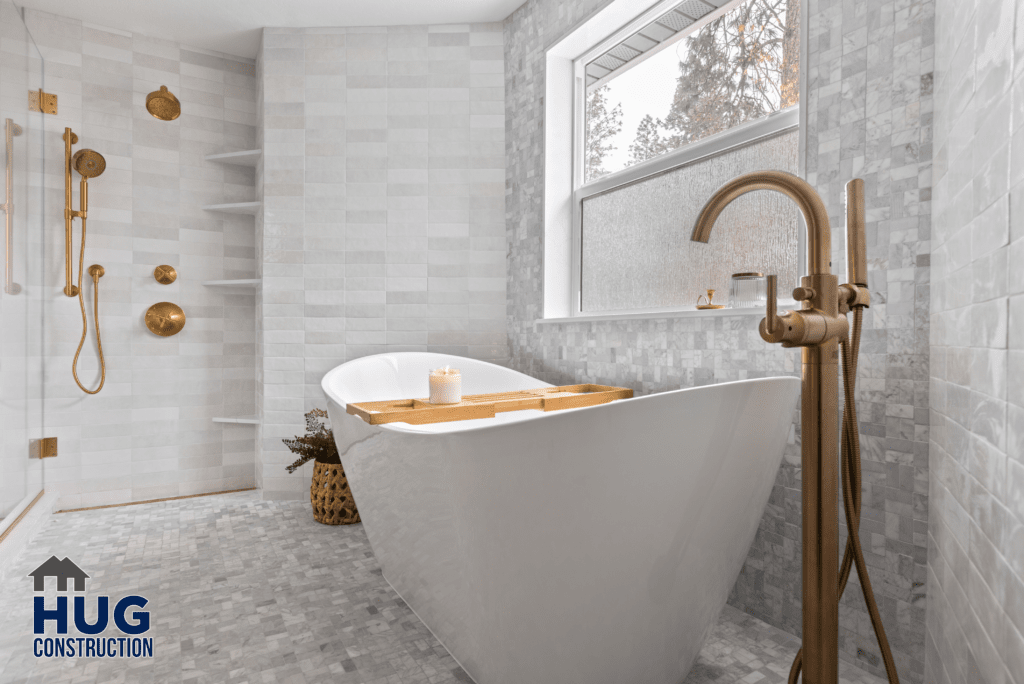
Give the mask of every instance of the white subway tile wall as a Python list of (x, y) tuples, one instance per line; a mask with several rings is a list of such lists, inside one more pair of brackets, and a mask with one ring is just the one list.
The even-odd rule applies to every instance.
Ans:
[[(253, 169), (204, 161), (207, 154), (254, 148), (256, 127), (256, 82), (253, 62), (26, 9), (26, 21), (45, 60), (45, 89), (59, 96), (58, 115), (45, 117), (47, 190), (44, 203), (47, 252), (45, 419), (49, 434), (59, 437), (61, 455), (46, 464), (46, 489), (60, 491), (62, 509), (254, 486), (255, 433), (251, 426), (213, 424), (212, 416), (255, 411), (255, 303), (253, 294), (225, 293), (200, 285), (205, 280), (251, 277), (256, 268), (253, 218), (205, 212), (202, 205), (254, 199)], [(63, 132), (67, 125), (80, 137), (75, 149), (92, 148), (106, 157), (106, 172), (90, 182), (85, 266), (101, 263), (107, 272), (100, 282), (100, 328), (107, 367), (106, 385), (99, 394), (89, 397), (74, 384), (70, 365), (82, 331), (78, 300), (64, 297)], [(147, 307), (159, 301), (172, 301), (184, 308), (188, 323), (179, 335), (165, 339), (148, 332), (142, 319)], [(181, 118), (167, 123), (153, 118), (144, 107), (146, 94), (165, 84), (182, 102)], [(95, 387), (100, 377), (92, 322), (90, 336), (78, 365), (85, 386)], [(180, 275), (173, 285), (158, 285), (152, 274), (159, 264), (173, 265)], [(81, 224), (76, 219), (74, 247), (76, 273)], [(86, 275), (86, 304), (91, 307), (93, 291)]]
[(303, 432), (303, 412), (325, 405), (319, 381), (329, 369), (348, 360), (385, 351), (436, 351), (507, 363), (505, 249), (505, 138), (504, 61), (501, 24), (265, 30), (259, 60), (263, 146), (263, 216), (257, 219), (263, 291), (261, 304), (261, 425), (257, 468), (266, 499), (307, 497), (312, 464), (290, 475), (283, 468), (295, 458), (280, 441)]
[(1024, 683), (1024, 274), (1024, 106), (1024, 2), (1013, 0), (966, 2), (936, 0), (935, 208), (931, 313), (931, 471), (926, 652), (926, 681), (936, 684), (967, 682)]
[[(928, 330), (931, 164), (931, 79), (933, 52), (933, 0), (858, 3), (840, 0), (809, 0), (805, 106), (807, 110), (806, 176), (824, 198), (833, 228), (834, 271), (844, 273), (844, 183), (855, 176), (865, 178), (872, 306), (866, 315), (858, 384), (864, 467), (862, 539), (874, 587), (903, 681), (924, 681), (924, 592), (928, 503)], [(529, 0), (505, 21), (508, 194), (509, 343), (514, 368), (554, 383), (593, 382), (630, 386), (640, 393), (799, 371), (799, 356), (764, 343), (756, 333), (756, 318), (740, 316), (535, 325), (543, 305), (543, 106), (545, 49), (604, 4), (601, 0)], [(759, 531), (730, 600), (733, 605), (791, 633), (800, 634), (800, 478), (798, 421)], [(879, 652), (854, 578), (841, 605), (841, 657), (880, 675)]]

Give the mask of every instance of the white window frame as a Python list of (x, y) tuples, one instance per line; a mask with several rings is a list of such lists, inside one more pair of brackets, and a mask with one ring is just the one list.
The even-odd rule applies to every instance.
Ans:
[[(717, 134), (587, 183), (583, 182), (583, 155), (585, 130), (586, 64), (678, 4), (679, 0), (614, 0), (603, 9), (572, 30), (546, 51), (545, 108), (545, 180), (543, 185), (544, 225), (544, 320), (572, 318), (596, 319), (687, 311), (694, 307), (617, 311), (606, 314), (583, 313), (580, 308), (582, 211), (582, 200), (701, 160), (795, 128), (799, 128), (799, 174), (805, 176), (806, 109), (797, 105)], [(803, 0), (801, 10), (801, 44), (800, 103), (805, 102), (808, 0)], [(681, 40), (731, 10), (745, 0), (733, 0), (681, 31)], [(804, 233), (801, 216), (798, 249), (798, 274), (804, 274)], [(670, 39), (664, 46), (675, 44), (677, 39)], [(650, 51), (652, 55), (664, 47), (659, 46)]]

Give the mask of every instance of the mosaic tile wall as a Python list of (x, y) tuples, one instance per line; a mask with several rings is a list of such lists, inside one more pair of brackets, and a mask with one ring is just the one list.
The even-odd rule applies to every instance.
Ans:
[(935, 203), (931, 313), (931, 515), (929, 527), (926, 681), (937, 684), (968, 682), (1024, 683), (1024, 279), (1019, 268), (1024, 261), (1024, 119), (1024, 2), (1013, 0), (966, 2), (938, 0), (936, 10)]
[[(866, 316), (858, 389), (864, 459), (863, 543), (883, 618), (904, 680), (921, 683), (924, 671), (924, 599), (928, 482), (928, 325), (930, 230), (933, 2), (810, 0), (808, 13), (807, 116), (807, 176), (826, 201), (834, 228), (835, 263), (843, 265), (844, 183), (855, 175), (865, 179), (873, 306)], [(513, 367), (551, 382), (601, 382), (628, 386), (645, 393), (737, 379), (795, 372), (796, 355), (766, 346), (757, 336), (755, 317), (724, 316), (538, 325), (543, 302), (543, 129), (544, 49), (605, 3), (595, 0), (530, 0), (505, 21), (507, 137), (508, 330)], [(799, 452), (797, 437), (789, 447), (760, 530), (730, 601), (735, 606), (792, 633), (800, 633)], [(858, 587), (852, 584), (841, 609), (841, 650), (843, 657), (877, 673), (881, 664)]]
[(264, 141), (262, 251), (262, 424), (259, 459), (266, 498), (301, 498), (307, 495), (312, 463), (291, 476), (283, 468), (295, 458), (280, 441), (303, 431), (303, 412), (325, 404), (320, 382), (326, 371), (347, 360), (385, 351), (437, 351), (497, 361), (507, 360), (504, 179), (505, 123), (502, 29), (500, 24), (373, 28), (265, 29), (260, 60)]
[[(46, 334), (45, 419), (48, 433), (60, 439), (60, 456), (46, 464), (46, 489), (60, 491), (62, 508), (108, 504), (253, 486), (254, 435), (251, 427), (212, 423), (211, 417), (252, 412), (254, 391), (254, 300), (251, 294), (226, 294), (200, 284), (205, 280), (251, 277), (255, 267), (252, 218), (203, 211), (202, 205), (253, 199), (254, 183), (252, 169), (206, 162), (204, 155), (252, 148), (255, 143), (255, 73), (249, 61), (35, 11), (26, 11), (26, 22), (44, 58), (46, 90), (58, 95), (58, 115), (46, 117)], [(108, 372), (102, 392), (88, 397), (74, 384), (70, 365), (82, 331), (78, 300), (64, 297), (63, 130), (68, 125), (80, 136), (79, 146), (97, 150), (106, 157), (106, 172), (91, 182), (85, 267), (98, 262), (107, 269), (100, 285), (100, 325)], [(142, 316), (151, 303), (174, 300), (187, 312), (187, 327), (174, 338), (158, 338), (145, 328)], [(165, 84), (183, 102), (181, 118), (170, 122), (156, 120), (144, 109), (145, 95)], [(94, 341), (84, 347), (78, 374), (92, 388), (100, 378)], [(167, 287), (154, 281), (153, 269), (160, 264), (174, 265), (180, 277)], [(80, 222), (75, 221), (75, 256), (79, 251)], [(86, 276), (87, 305), (91, 307), (92, 288)]]

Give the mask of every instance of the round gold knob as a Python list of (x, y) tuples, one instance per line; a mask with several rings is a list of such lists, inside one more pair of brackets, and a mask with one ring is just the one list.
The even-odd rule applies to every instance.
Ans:
[(93, 279), (97, 280), (105, 275), (105, 269), (101, 265), (95, 264), (89, 267), (88, 272)]
[(186, 317), (183, 311), (178, 305), (168, 302), (160, 302), (150, 306), (145, 315), (145, 322), (148, 329), (156, 335), (167, 337), (178, 333), (185, 327)]
[(161, 284), (167, 285), (173, 283), (177, 277), (177, 273), (175, 268), (169, 265), (160, 265), (154, 269), (154, 279)]

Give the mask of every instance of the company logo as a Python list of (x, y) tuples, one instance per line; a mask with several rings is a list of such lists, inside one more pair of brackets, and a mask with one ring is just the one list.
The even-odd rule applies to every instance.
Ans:
[[(69, 579), (75, 593), (85, 593), (88, 574), (66, 556), (62, 561), (52, 556), (27, 576), (34, 579), (34, 628), (33, 653), (37, 658), (76, 657), (136, 658), (153, 656), (153, 637), (140, 636), (150, 631), (150, 615), (148, 611), (131, 610), (145, 607), (149, 601), (142, 596), (130, 595), (119, 599), (110, 611), (110, 596), (102, 595), (96, 597), (96, 619), (91, 625), (87, 620), (86, 595), (73, 595), (73, 621), (76, 632), (85, 636), (67, 636), (69, 624), (68, 595), (56, 596), (56, 607), (47, 609), (44, 596), (38, 594), (44, 591), (46, 578), (55, 576), (58, 592), (69, 593)], [(115, 626), (124, 636), (91, 636), (103, 634), (112, 619)], [(56, 623), (57, 637), (45, 636), (48, 622)]]

